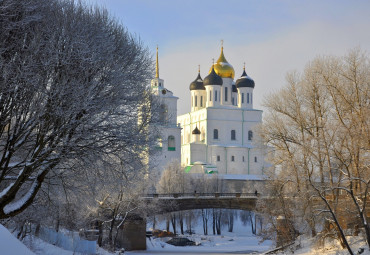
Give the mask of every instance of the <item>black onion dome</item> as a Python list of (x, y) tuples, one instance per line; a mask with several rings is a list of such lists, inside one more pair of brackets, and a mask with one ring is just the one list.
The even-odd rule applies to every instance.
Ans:
[(232, 86), (232, 92), (238, 92), (237, 89), (236, 85), (234, 83)]
[(242, 76), (236, 81), (236, 84), (237, 88), (246, 87), (254, 88), (255, 87), (255, 83), (252, 78), (250, 78), (246, 73), (244, 69)]
[(220, 85), (220, 87), (223, 83), (223, 82), (222, 78), (218, 75), (216, 73), (214, 70), (213, 66), (212, 65), (212, 70), (208, 76), (206, 76), (203, 82), (203, 83), (205, 86), (208, 85)]
[(196, 125), (196, 127), (192, 132), (192, 134), (196, 135), (200, 135), (201, 133), (199, 129), (197, 127)]
[(200, 75), (200, 73), (198, 73), (198, 75), (196, 79), (191, 83), (189, 88), (191, 89), (189, 90), (205, 90), (205, 88), (203, 84), (203, 81)]

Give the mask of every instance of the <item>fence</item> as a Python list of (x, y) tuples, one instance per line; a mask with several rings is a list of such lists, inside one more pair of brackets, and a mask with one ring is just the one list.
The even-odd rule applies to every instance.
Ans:
[(40, 227), (40, 230), (38, 236), (41, 239), (47, 242), (62, 248), (68, 250), (85, 254), (96, 254), (96, 241), (90, 241), (82, 239), (79, 237), (78, 233), (71, 232), (65, 233), (61, 232), (57, 232), (54, 230), (44, 227)]

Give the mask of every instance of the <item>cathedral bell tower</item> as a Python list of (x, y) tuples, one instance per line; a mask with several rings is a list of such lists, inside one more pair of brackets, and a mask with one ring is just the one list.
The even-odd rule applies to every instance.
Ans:
[(155, 78), (151, 80), (151, 87), (154, 93), (154, 91), (162, 92), (164, 88), (164, 80), (159, 78), (159, 69), (158, 52), (158, 47), (157, 45), (156, 52), (156, 71)]

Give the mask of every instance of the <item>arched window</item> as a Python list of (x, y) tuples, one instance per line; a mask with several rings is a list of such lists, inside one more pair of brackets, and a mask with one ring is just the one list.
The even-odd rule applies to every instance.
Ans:
[(201, 96), (200, 99), (200, 107), (203, 107), (203, 96)]
[(236, 131), (235, 130), (231, 130), (231, 140), (236, 140)]
[(244, 93), (242, 93), (242, 101), (241, 99), (243, 105), (244, 101)]
[(249, 93), (247, 93), (247, 104), (249, 104)]
[(257, 162), (257, 157), (254, 157), (254, 161)]
[(217, 101), (217, 90), (215, 90), (215, 101)]
[(248, 139), (250, 142), (253, 138), (253, 131), (249, 130), (248, 133)]
[(220, 157), (221, 156), (217, 155), (217, 161), (220, 161)]
[(196, 108), (197, 106), (197, 96), (195, 96), (195, 104), (194, 104)]
[(175, 137), (171, 135), (171, 136), (168, 137), (168, 151), (175, 151), (176, 149), (175, 141)]
[(212, 91), (210, 89), (209, 97), (209, 101), (212, 101)]
[(228, 101), (228, 89), (229, 88), (225, 87), (225, 102)]
[(231, 161), (235, 162), (233, 161), (235, 161), (235, 157), (233, 156), (231, 156)]
[(214, 139), (218, 139), (218, 129), (214, 129), (213, 136)]

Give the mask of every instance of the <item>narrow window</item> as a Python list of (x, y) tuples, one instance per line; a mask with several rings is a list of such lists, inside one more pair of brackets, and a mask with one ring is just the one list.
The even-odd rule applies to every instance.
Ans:
[(171, 135), (171, 136), (168, 137), (168, 151), (175, 151), (176, 149), (175, 141), (175, 137)]
[(235, 130), (231, 130), (231, 140), (236, 140), (236, 131)]
[(244, 102), (244, 93), (242, 93), (242, 105)]
[(203, 107), (203, 96), (201, 96), (200, 99), (200, 106)]
[(215, 90), (215, 101), (217, 101), (217, 90)]
[(234, 105), (234, 97), (232, 97), (232, 105)]
[(253, 103), (252, 100), (253, 96), (252, 98), (252, 92), (251, 95), (251, 105)]
[(209, 97), (209, 101), (212, 101), (212, 91), (210, 89)]
[(195, 96), (195, 101), (194, 99), (195, 103), (194, 101), (195, 104), (195, 107), (197, 107), (197, 96)]
[(245, 161), (245, 159), (243, 155), (242, 160), (244, 163)]
[(257, 157), (254, 157), (254, 161), (257, 162)]
[(228, 89), (229, 88), (225, 87), (225, 102), (228, 101)]
[(191, 97), (191, 106), (193, 107), (194, 106), (193, 103), (193, 97)]
[(217, 159), (217, 161), (220, 161), (220, 156), (218, 154)]
[(235, 157), (233, 156), (231, 156), (231, 161), (235, 162), (233, 161), (235, 161)]
[(248, 139), (250, 142), (253, 138), (253, 131), (249, 130), (248, 133)]
[(214, 129), (214, 139), (218, 139), (218, 129)]
[(160, 107), (160, 113), (159, 115), (161, 124), (162, 123), (167, 123), (168, 117), (168, 110), (167, 105), (163, 104)]
[(247, 102), (249, 105), (249, 93), (247, 93)]
[(162, 149), (162, 139), (159, 137), (157, 137), (156, 140), (156, 148), (158, 149)]

